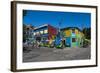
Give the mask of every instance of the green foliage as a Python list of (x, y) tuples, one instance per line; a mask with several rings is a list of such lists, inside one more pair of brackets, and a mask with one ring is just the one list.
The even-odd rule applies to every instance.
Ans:
[(83, 32), (85, 36), (85, 38), (90, 40), (91, 38), (91, 28), (85, 28), (84, 27)]
[(25, 27), (27, 27), (24, 23), (23, 25), (23, 42), (27, 42), (25, 41), (28, 40), (28, 34), (25, 32), (27, 32), (27, 28)]
[(91, 42), (85, 39), (83, 41), (83, 47), (88, 47), (90, 43)]
[(26, 16), (27, 12), (26, 10), (23, 10), (23, 17)]

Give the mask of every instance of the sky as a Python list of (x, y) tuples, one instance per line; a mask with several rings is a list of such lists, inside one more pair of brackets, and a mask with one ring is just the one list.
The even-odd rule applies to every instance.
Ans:
[(23, 16), (23, 24), (27, 24), (25, 25), (29, 24), (34, 25), (32, 26), (36, 27), (40, 26), (44, 24), (49, 24), (57, 28), (61, 27), (59, 28), (73, 27), (79, 27), (77, 28), (82, 29), (86, 27), (90, 27), (91, 25), (91, 14), (89, 13), (84, 13), (80, 12), (82, 13), (76, 12), (60, 12), (56, 11), (58, 12), (52, 11), (43, 11), (29, 10), (25, 10), (27, 11), (25, 16)]

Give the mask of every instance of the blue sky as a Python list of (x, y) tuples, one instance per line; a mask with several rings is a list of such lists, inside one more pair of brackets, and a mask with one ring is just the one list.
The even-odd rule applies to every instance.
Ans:
[(36, 27), (37, 27), (44, 24), (49, 24), (53, 26), (58, 28), (58, 27), (62, 28), (69, 27), (77, 27), (81, 29), (84, 27), (90, 27), (91, 25), (91, 14), (90, 13), (86, 13), (72, 12), (57, 12), (53, 11), (55, 12), (51, 11), (39, 11), (31, 10), (27, 10), (27, 14), (23, 17), (23, 23), (26, 24), (30, 24)]

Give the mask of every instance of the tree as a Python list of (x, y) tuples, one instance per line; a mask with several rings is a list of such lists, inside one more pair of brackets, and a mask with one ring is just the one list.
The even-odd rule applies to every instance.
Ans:
[(83, 32), (85, 36), (85, 38), (90, 40), (91, 38), (91, 28), (85, 28), (84, 27)]
[(27, 10), (23, 10), (23, 17), (26, 16), (27, 12)]
[(23, 42), (26, 42), (26, 40), (30, 40), (28, 39), (32, 37), (32, 31), (34, 28), (35, 27), (31, 25), (27, 25), (23, 24)]
[(26, 26), (27, 25), (23, 24), (23, 42), (26, 42), (27, 38), (27, 36), (26, 32), (27, 32)]

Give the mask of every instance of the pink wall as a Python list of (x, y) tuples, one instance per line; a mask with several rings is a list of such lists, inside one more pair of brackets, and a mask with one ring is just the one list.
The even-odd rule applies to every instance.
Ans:
[(54, 35), (58, 34), (57, 33), (57, 29), (49, 25), (48, 26), (48, 27), (49, 39)]

